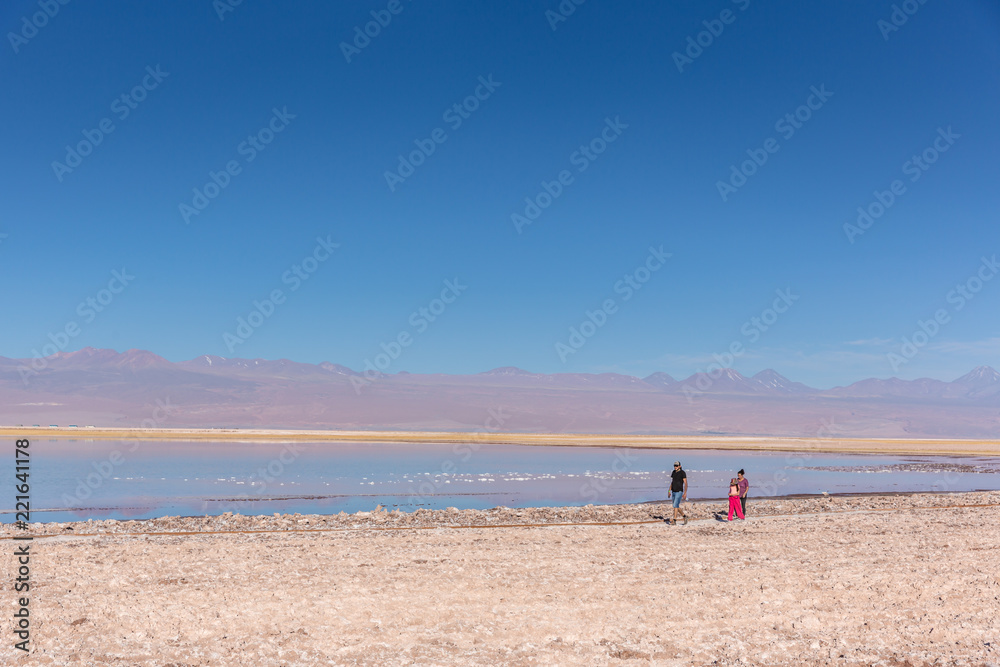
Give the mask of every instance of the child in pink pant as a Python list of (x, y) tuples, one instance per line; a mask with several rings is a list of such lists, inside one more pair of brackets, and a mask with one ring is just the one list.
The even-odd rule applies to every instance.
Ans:
[(740, 502), (738, 480), (732, 477), (729, 489), (729, 509), (728, 520), (732, 522), (734, 510), (740, 520), (745, 519)]

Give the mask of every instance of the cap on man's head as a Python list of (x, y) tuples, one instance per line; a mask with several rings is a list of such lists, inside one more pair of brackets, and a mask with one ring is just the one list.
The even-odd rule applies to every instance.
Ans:
[(678, 467), (682, 466), (681, 465), (679, 461), (675, 461), (674, 466)]

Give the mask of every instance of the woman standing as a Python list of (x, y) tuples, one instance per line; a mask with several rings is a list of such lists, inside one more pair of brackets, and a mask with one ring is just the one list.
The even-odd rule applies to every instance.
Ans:
[(729, 508), (728, 521), (732, 521), (734, 510), (740, 520), (745, 519), (740, 502), (738, 480), (732, 477), (729, 489)]

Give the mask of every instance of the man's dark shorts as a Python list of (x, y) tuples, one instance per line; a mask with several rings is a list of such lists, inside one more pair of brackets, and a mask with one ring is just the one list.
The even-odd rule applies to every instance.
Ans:
[(672, 496), (673, 508), (679, 508), (680, 506), (683, 495), (683, 491), (673, 491)]

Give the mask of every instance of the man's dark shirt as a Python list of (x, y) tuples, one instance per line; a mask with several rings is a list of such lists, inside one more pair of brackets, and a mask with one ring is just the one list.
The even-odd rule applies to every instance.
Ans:
[(684, 490), (683, 483), (686, 478), (686, 473), (683, 469), (673, 470), (671, 475), (672, 479), (671, 490), (673, 492), (680, 492)]

